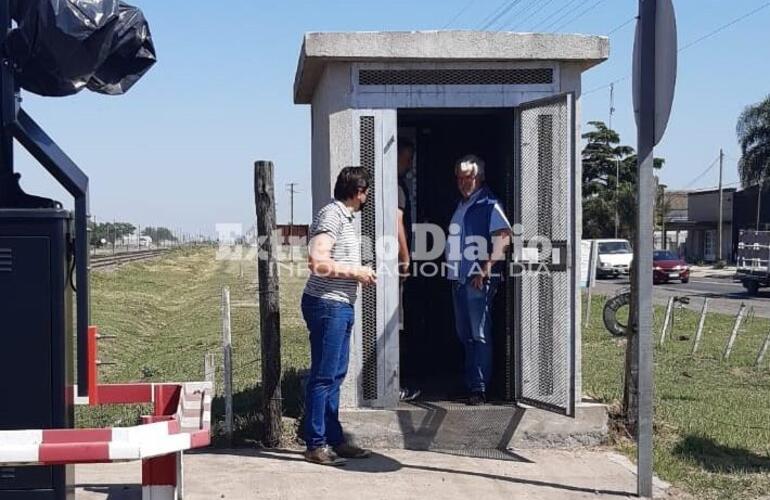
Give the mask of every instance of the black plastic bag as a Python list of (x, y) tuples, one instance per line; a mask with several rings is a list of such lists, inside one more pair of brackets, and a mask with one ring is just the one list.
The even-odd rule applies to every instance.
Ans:
[(16, 0), (30, 5), (15, 7), (13, 11), (18, 13), (17, 26), (9, 35), (6, 49), (17, 70), (17, 82), (26, 90), (43, 96), (63, 96), (75, 94), (85, 88), (94, 73), (107, 58), (110, 52), (118, 22), (118, 0)]
[(120, 2), (119, 11), (119, 20), (110, 54), (107, 59), (97, 70), (95, 74), (88, 83), (88, 88), (93, 91), (110, 95), (118, 95), (126, 93), (156, 62), (156, 54), (148, 23), (140, 9)]
[(18, 84), (26, 90), (44, 96), (65, 96), (74, 94), (87, 87), (94, 91), (109, 94), (123, 94), (155, 63), (155, 53), (147, 23), (140, 10), (117, 0), (13, 0), (11, 8), (18, 27), (9, 34), (5, 49), (15, 66)]

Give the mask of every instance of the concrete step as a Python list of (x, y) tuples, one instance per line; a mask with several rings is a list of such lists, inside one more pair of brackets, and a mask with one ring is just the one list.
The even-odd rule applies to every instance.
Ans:
[(340, 418), (345, 430), (357, 444), (365, 447), (418, 450), (504, 450), (510, 448), (534, 448), (594, 446), (605, 441), (608, 434), (608, 414), (606, 405), (590, 402), (580, 403), (576, 409), (576, 417), (572, 418), (535, 408), (510, 404), (490, 404), (474, 407), (454, 402), (419, 402), (403, 403), (395, 410), (371, 409), (345, 409), (340, 411)]

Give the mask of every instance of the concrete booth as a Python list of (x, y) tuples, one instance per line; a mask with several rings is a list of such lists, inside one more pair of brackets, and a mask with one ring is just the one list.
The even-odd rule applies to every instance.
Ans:
[[(295, 80), (294, 103), (312, 105), (312, 192), (314, 212), (330, 201), (338, 172), (347, 165), (365, 166), (374, 180), (368, 204), (359, 218), (361, 233), (368, 241), (395, 240), (398, 196), (397, 161), (398, 142), (407, 140), (415, 145), (414, 169), (406, 176), (413, 224), (430, 223), (447, 229), (459, 196), (454, 177), (454, 163), (467, 153), (480, 156), (486, 163), (486, 181), (503, 205), (516, 234), (508, 268), (521, 271), (504, 279), (494, 309), (494, 371), (489, 406), (469, 408), (455, 402), (462, 389), (463, 350), (455, 334), (450, 285), (440, 272), (443, 255), (412, 263), (422, 271), (405, 282), (402, 293), (396, 272), (396, 251), (374, 243), (364, 262), (378, 269), (378, 285), (365, 289), (358, 301), (348, 376), (341, 397), (343, 423), (362, 443), (422, 448), (488, 446), (471, 440), (492, 440), (488, 448), (515, 442), (518, 436), (561, 437), (599, 436), (606, 431), (606, 410), (601, 406), (582, 402), (580, 350), (580, 293), (577, 279), (581, 236), (580, 102), (582, 73), (609, 58), (609, 42), (605, 36), (455, 31), (418, 32), (309, 33), (304, 37)], [(399, 387), (405, 384), (423, 390), (423, 396), (413, 404), (399, 403)], [(551, 251), (538, 251), (537, 242), (548, 239)]]

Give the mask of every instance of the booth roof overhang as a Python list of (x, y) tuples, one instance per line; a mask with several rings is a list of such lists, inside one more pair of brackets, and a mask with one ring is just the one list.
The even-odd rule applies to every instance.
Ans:
[(369, 32), (307, 33), (304, 38), (295, 78), (294, 91), (294, 104), (310, 104), (326, 63), (333, 62), (481, 62), (548, 61), (579, 63), (584, 71), (609, 58), (609, 39), (604, 36), (573, 34), (524, 33), (475, 31), (422, 31), (418, 32)]

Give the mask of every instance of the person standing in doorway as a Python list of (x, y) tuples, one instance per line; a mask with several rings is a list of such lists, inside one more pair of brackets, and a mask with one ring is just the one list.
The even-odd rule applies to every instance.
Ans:
[(367, 200), (370, 178), (362, 167), (345, 167), (339, 175), (334, 188), (334, 200), (317, 212), (310, 230), (309, 254), (308, 265), (311, 273), (305, 287), (301, 302), (301, 310), (310, 333), (311, 367), (306, 386), (305, 417), (304, 433), (307, 449), (305, 456), (307, 461), (323, 465), (343, 466), (348, 458), (368, 458), (372, 453), (345, 442), (339, 418), (340, 389), (348, 369), (350, 338), (354, 322), (354, 307), (360, 285), (369, 286), (376, 284), (376, 274), (371, 268), (361, 265), (361, 247), (360, 236), (355, 224), (355, 213), (361, 211)]
[[(411, 199), (406, 176), (413, 167), (415, 151), (415, 144), (407, 138), (399, 137), (398, 142), (397, 172), (398, 178), (398, 195), (397, 224), (399, 272), (401, 276), (400, 285), (400, 306), (401, 330), (402, 337), (406, 331), (404, 327), (405, 310), (408, 306), (408, 301), (404, 301), (404, 296), (409, 294), (404, 290), (410, 285), (406, 282), (410, 274), (411, 256), (412, 220)], [(402, 369), (402, 384), (400, 390), (400, 400), (405, 401), (413, 401), (420, 396), (421, 390), (410, 388), (405, 384)]]
[(492, 192), (485, 184), (485, 162), (473, 154), (460, 159), (455, 166), (455, 175), (461, 198), (453, 215), (446, 247), (447, 277), (451, 282), (456, 328), (456, 332), (464, 348), (465, 360), (464, 378), (466, 387), (469, 392), (468, 405), (479, 405), (485, 403), (492, 372), (492, 304), (501, 280), (503, 263), (506, 251), (511, 241), (511, 227), (498, 201)]

